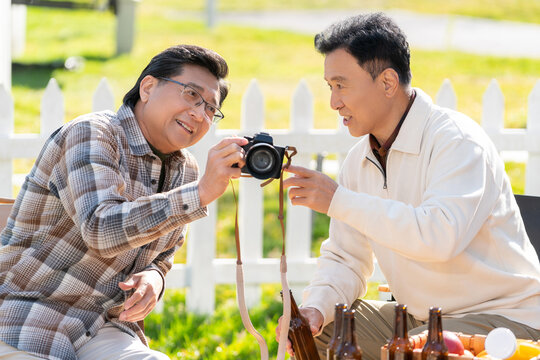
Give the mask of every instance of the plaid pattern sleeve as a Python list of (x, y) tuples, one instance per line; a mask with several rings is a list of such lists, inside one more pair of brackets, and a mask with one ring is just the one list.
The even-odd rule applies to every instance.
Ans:
[(198, 194), (198, 166), (192, 155), (186, 150), (178, 151), (165, 160), (166, 175), (162, 193), (156, 193), (162, 165), (161, 160), (153, 154), (142, 133), (130, 108), (122, 106), (117, 113), (103, 112), (86, 115), (66, 124), (51, 135), (22, 187), (7, 224), (1, 235), (0, 260), (0, 340), (35, 355), (52, 359), (76, 359), (76, 350), (90, 339), (105, 322), (109, 321), (146, 341), (136, 324), (119, 322), (118, 316), (128, 295), (117, 284), (135, 273), (154, 268), (163, 276), (170, 270), (174, 253), (183, 243), (187, 224), (206, 215), (206, 208), (200, 206)]

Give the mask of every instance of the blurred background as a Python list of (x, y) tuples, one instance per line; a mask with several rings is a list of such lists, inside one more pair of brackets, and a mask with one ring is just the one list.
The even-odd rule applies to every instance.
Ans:
[[(14, 54), (12, 69), (12, 95), (15, 102), (15, 133), (39, 133), (40, 101), (50, 77), (57, 80), (65, 99), (65, 122), (91, 111), (93, 93), (102, 78), (106, 77), (114, 93), (116, 107), (120, 106), (123, 95), (132, 87), (143, 68), (155, 54), (170, 46), (182, 43), (199, 45), (215, 50), (227, 60), (230, 67), (230, 93), (222, 108), (226, 118), (218, 124), (220, 128), (239, 129), (242, 97), (250, 81), (256, 77), (264, 95), (266, 129), (280, 129), (289, 127), (291, 97), (300, 80), (305, 79), (314, 97), (314, 128), (337, 128), (337, 114), (329, 108), (329, 90), (323, 78), (323, 57), (314, 50), (312, 36), (334, 20), (366, 11), (387, 11), (410, 36), (413, 85), (421, 88), (434, 98), (444, 79), (450, 79), (457, 96), (457, 108), (477, 121), (481, 119), (483, 95), (491, 79), (497, 79), (505, 98), (505, 126), (517, 128), (525, 127), (527, 118), (527, 98), (539, 78), (540, 48), (540, 0), (296, 0), (292, 2), (285, 0), (228, 0), (214, 1), (144, 0), (136, 3), (133, 45), (129, 52), (117, 54), (115, 2), (79, 0), (82, 5), (75, 9), (34, 6), (27, 6), (24, 48)], [(254, 339), (244, 331), (236, 308), (235, 291), (232, 286), (219, 286), (217, 290), (217, 310), (211, 317), (185, 311), (185, 290), (167, 290), (163, 312), (151, 314), (146, 323), (151, 346), (167, 353), (174, 359), (256, 359), (258, 352)], [(278, 285), (264, 286), (262, 303), (251, 310), (253, 324), (266, 337), (272, 355), (277, 352), (274, 331), (281, 309)], [(264, 256), (279, 257), (281, 236), (277, 217), (277, 187), (271, 184), (265, 191)], [(234, 204), (231, 192), (219, 200), (217, 257), (234, 257)], [(524, 193), (524, 164), (518, 161), (507, 161), (507, 168), (515, 193)], [(327, 235), (328, 218), (315, 214), (312, 253), (317, 257), (320, 243)], [(30, 169), (35, 159), (19, 159), (14, 162), (15, 172), (24, 176)], [(185, 262), (185, 251), (179, 251), (176, 262)], [(375, 283), (366, 296), (377, 297)], [(20, 184), (14, 188), (14, 197), (19, 189)]]

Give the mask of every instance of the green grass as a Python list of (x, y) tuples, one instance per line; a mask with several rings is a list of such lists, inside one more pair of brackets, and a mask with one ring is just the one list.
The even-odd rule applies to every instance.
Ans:
[[(280, 10), (299, 9), (313, 9), (317, 10), (332, 9), (384, 10), (397, 9), (424, 13), (441, 14), (448, 14), (480, 17), (499, 20), (508, 20), (540, 23), (540, 3), (535, 0), (450, 0), (365, 0), (361, 1), (353, 0), (254, 0), (249, 1), (239, 0), (230, 0), (222, 1), (216, 0), (219, 10), (226, 11)], [(206, 0), (197, 0), (182, 4), (182, 9), (193, 10), (200, 10), (205, 9)], [(170, 6), (172, 0), (154, 0), (156, 8)]]
[[(336, 128), (337, 116), (328, 106), (329, 92), (323, 78), (323, 58), (313, 50), (313, 37), (281, 31), (270, 31), (226, 25), (209, 30), (200, 22), (180, 22), (157, 11), (151, 11), (157, 5), (140, 2), (135, 48), (131, 54), (114, 57), (114, 17), (108, 12), (58, 10), (30, 7), (28, 13), (27, 50), (24, 56), (17, 61), (25, 66), (16, 66), (13, 73), (13, 91), (17, 117), (16, 132), (38, 132), (40, 100), (49, 78), (55, 77), (63, 91), (65, 99), (66, 121), (91, 110), (92, 95), (101, 78), (107, 76), (116, 98), (116, 106), (120, 105), (122, 96), (130, 89), (143, 67), (154, 54), (169, 46), (179, 43), (193, 43), (209, 47), (221, 53), (229, 62), (231, 90), (223, 108), (226, 117), (219, 127), (239, 128), (241, 98), (251, 79), (257, 78), (265, 96), (267, 128), (288, 128), (290, 99), (300, 79), (304, 77), (314, 94), (315, 128)], [(445, 77), (451, 80), (458, 97), (458, 109), (479, 121), (481, 114), (481, 98), (491, 79), (497, 77), (506, 99), (506, 125), (510, 127), (525, 127), (527, 97), (538, 78), (540, 60), (500, 58), (465, 54), (457, 52), (431, 52), (412, 49), (413, 85), (423, 88), (434, 98)], [(69, 56), (81, 56), (86, 59), (84, 68), (76, 72), (69, 72), (58, 66)], [(43, 26), (45, 18), (51, 25)]]

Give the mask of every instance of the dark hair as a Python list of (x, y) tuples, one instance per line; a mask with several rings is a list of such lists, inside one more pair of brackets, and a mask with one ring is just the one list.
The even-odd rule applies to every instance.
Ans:
[(397, 72), (401, 84), (406, 85), (410, 84), (411, 79), (410, 64), (410, 50), (404, 34), (398, 26), (387, 16), (382, 13), (374, 13), (354, 16), (333, 24), (323, 31), (315, 36), (315, 46), (318, 51), (325, 55), (340, 48), (344, 49), (357, 59), (359, 65), (375, 79), (385, 68), (392, 68)]
[(173, 77), (181, 74), (183, 70), (183, 66), (187, 64), (196, 65), (203, 67), (209, 70), (219, 81), (220, 105), (223, 103), (228, 93), (228, 84), (224, 79), (228, 73), (228, 67), (226, 62), (220, 55), (213, 51), (208, 49), (193, 45), (178, 45), (169, 48), (156, 55), (152, 59), (142, 72), (133, 88), (124, 95), (123, 102), (133, 109), (140, 98), (139, 91), (140, 83), (145, 76), (150, 75), (157, 78), (164, 77)]

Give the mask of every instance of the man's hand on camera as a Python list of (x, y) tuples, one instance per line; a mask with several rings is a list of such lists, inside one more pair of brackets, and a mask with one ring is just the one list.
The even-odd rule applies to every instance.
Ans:
[[(230, 137), (222, 140), (209, 150), (205, 173), (199, 181), (199, 195), (202, 206), (206, 206), (224, 193), (229, 183), (229, 179), (239, 178), (241, 174), (241, 168), (245, 165), (244, 156), (244, 150), (240, 147), (248, 143), (248, 139), (241, 137)], [(232, 167), (233, 164), (238, 164), (238, 167)]]
[(289, 197), (293, 205), (300, 205), (308, 207), (320, 213), (327, 214), (331, 202), (335, 192), (339, 185), (328, 176), (317, 171), (311, 170), (303, 167), (291, 165), (285, 170), (296, 175), (284, 180), (284, 187), (289, 188)]
[(135, 322), (144, 319), (154, 308), (157, 302), (163, 287), (163, 279), (159, 273), (155, 270), (147, 270), (135, 274), (125, 281), (119, 283), (119, 286), (123, 291), (134, 290), (133, 294), (127, 299), (124, 305), (124, 311), (120, 314), (119, 319), (123, 321)]
[[(305, 308), (300, 308), (299, 310), (301, 314), (308, 322), (310, 326), (310, 330), (314, 336), (320, 329), (323, 323), (323, 317), (320, 311), (314, 308), (307, 307)], [(276, 334), (276, 341), (279, 342), (280, 335), (281, 331), (281, 326), (283, 316), (279, 318), (278, 325), (275, 330)], [(288, 338), (286, 347), (287, 351), (291, 357), (294, 356), (294, 352), (292, 348), (292, 344)]]

